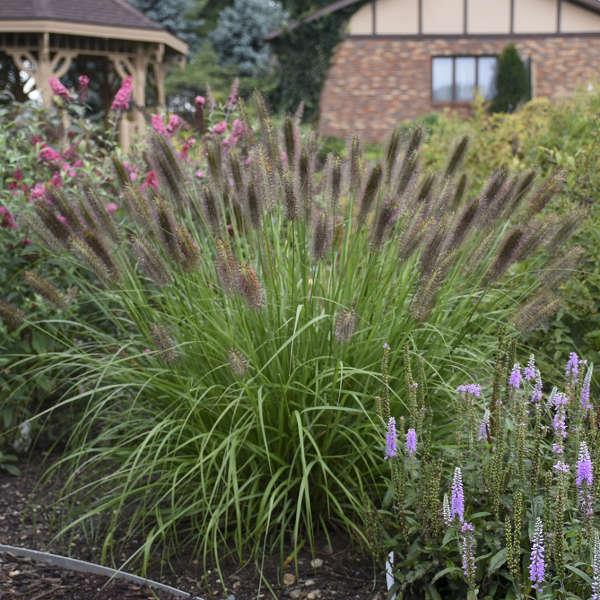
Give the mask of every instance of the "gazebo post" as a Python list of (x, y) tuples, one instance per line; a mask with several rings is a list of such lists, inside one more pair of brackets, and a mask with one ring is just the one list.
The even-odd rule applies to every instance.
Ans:
[(52, 105), (52, 94), (49, 82), (50, 77), (52, 76), (50, 56), (49, 32), (44, 32), (41, 37), (41, 42), (38, 57), (37, 65), (35, 69), (35, 80), (36, 86), (42, 97), (42, 101), (45, 108), (50, 108)]
[(165, 80), (164, 52), (165, 49), (164, 44), (160, 43), (157, 48), (153, 65), (156, 81), (158, 106), (159, 110), (164, 111), (166, 107)]
[(141, 44), (137, 46), (133, 69), (133, 95), (135, 116), (134, 116), (138, 132), (143, 131), (144, 123), (144, 116), (143, 112), (145, 105), (146, 71), (149, 60)]

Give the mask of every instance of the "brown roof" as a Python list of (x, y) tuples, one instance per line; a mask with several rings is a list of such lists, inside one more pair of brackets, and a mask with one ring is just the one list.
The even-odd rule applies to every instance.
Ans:
[(160, 25), (152, 21), (124, 0), (0, 0), (0, 20), (46, 20), (82, 23), (116, 27), (122, 27), (159, 30), (163, 29)]

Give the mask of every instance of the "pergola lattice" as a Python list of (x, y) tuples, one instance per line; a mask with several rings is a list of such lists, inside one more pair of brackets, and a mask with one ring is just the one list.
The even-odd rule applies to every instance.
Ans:
[(146, 104), (146, 85), (148, 69), (153, 69), (159, 108), (165, 108), (165, 74), (169, 64), (183, 61), (188, 51), (187, 45), (122, 0), (0, 0), (0, 50), (11, 58), (16, 68), (31, 77), (46, 106), (51, 106), (52, 94), (48, 81), (52, 77), (60, 78), (66, 74), (75, 58), (80, 56), (103, 57), (109, 60), (120, 79), (133, 76), (133, 100), (135, 107), (135, 122), (138, 127), (143, 124), (144, 116), (142, 111)]

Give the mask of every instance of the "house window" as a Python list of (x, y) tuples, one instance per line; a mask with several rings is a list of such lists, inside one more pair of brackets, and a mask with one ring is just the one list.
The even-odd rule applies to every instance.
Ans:
[(495, 94), (495, 77), (497, 61), (497, 56), (440, 56), (432, 58), (432, 100), (436, 103), (465, 103), (473, 100), (477, 92), (486, 100), (492, 99)]

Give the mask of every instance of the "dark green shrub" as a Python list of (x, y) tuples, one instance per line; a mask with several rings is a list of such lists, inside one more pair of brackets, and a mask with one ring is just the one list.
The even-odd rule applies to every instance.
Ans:
[(530, 75), (527, 67), (521, 58), (517, 49), (513, 44), (509, 44), (504, 49), (499, 57), (496, 76), (496, 94), (491, 104), (490, 108), (492, 112), (512, 112), (522, 103), (526, 101), (530, 98)]

